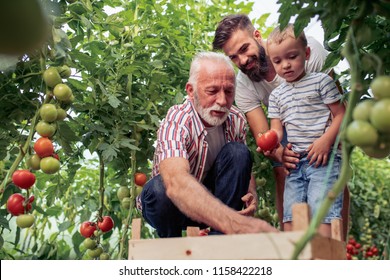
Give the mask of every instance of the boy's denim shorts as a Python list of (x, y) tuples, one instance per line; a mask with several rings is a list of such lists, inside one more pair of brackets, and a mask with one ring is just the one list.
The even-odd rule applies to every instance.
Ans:
[[(337, 154), (334, 158), (333, 165), (330, 171), (328, 171), (329, 165), (316, 167), (315, 168), (314, 164), (310, 165), (306, 155), (300, 159), (296, 169), (290, 170), (290, 174), (286, 177), (284, 195), (284, 207), (283, 222), (288, 222), (292, 221), (292, 207), (294, 203), (306, 203), (310, 206), (311, 216), (317, 211), (323, 200), (338, 178), (341, 166), (341, 156)], [(341, 192), (335, 200), (328, 212), (322, 223), (331, 223), (331, 219), (340, 219), (343, 200), (343, 192)]]

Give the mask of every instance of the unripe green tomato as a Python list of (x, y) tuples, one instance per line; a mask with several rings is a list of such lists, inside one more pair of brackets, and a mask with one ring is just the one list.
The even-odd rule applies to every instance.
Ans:
[(40, 164), (41, 171), (47, 174), (53, 174), (59, 171), (60, 167), (60, 164), (59, 160), (58, 160), (53, 157), (49, 156), (41, 159)]
[(131, 199), (130, 197), (126, 197), (124, 198), (123, 198), (121, 202), (121, 206), (125, 209), (129, 209), (131, 204)]
[(372, 80), (370, 86), (374, 97), (379, 100), (386, 98), (390, 98), (390, 76), (389, 76), (381, 75), (383, 76), (378, 76)]
[(60, 121), (61, 121), (65, 119), (67, 117), (67, 113), (64, 109), (60, 108), (57, 108), (57, 119), (55, 120)]
[(38, 122), (35, 128), (38, 134), (43, 137), (51, 137), (55, 134), (56, 130), (56, 125), (49, 123), (45, 121), (42, 120)]
[(121, 201), (126, 197), (130, 197), (130, 189), (128, 187), (124, 186), (120, 186), (118, 190), (117, 191), (117, 196), (120, 201)]
[(264, 187), (267, 181), (264, 177), (260, 177), (262, 178), (256, 178), (256, 179), (255, 181), (257, 186), (260, 187)]
[(348, 126), (346, 132), (346, 136), (349, 142), (353, 145), (362, 147), (363, 146), (372, 146), (376, 144), (378, 140), (379, 136), (377, 131), (369, 122), (358, 120), (353, 120)]
[(386, 98), (380, 100), (376, 102), (371, 111), (370, 118), (370, 120), (372, 124), (379, 132), (388, 134), (389, 132), (390, 134), (390, 98)]
[(375, 103), (375, 100), (371, 99), (366, 99), (360, 102), (359, 102), (353, 110), (353, 119), (356, 120), (369, 121), (371, 110)]
[(26, 228), (30, 227), (34, 224), (35, 220), (35, 219), (34, 215), (30, 214), (22, 214), (18, 216), (17, 215), (16, 222), (17, 226), (21, 228)]
[(83, 242), (84, 247), (87, 249), (91, 249), (91, 250), (96, 248), (97, 246), (97, 241), (93, 239), (90, 238), (86, 238)]
[(61, 77), (66, 79), (70, 77), (71, 75), (71, 70), (68, 65), (62, 65), (64, 66), (60, 66), (57, 68), (59, 73)]
[(61, 83), (55, 86), (53, 90), (53, 93), (56, 98), (57, 99), (64, 102), (69, 102), (71, 98), (72, 95), (72, 91), (68, 85)]
[(39, 156), (36, 154), (34, 154), (30, 156), (27, 161), (27, 166), (32, 169), (35, 170), (39, 170), (40, 168), (40, 160), (41, 160)]
[(55, 87), (57, 84), (62, 83), (62, 79), (57, 70), (56, 67), (49, 67), (43, 74), (43, 79), (47, 86), (51, 87)]
[(100, 256), (103, 252), (103, 249), (100, 247), (98, 247), (94, 249), (88, 249), (87, 251), (88, 255), (92, 258), (96, 258)]
[(100, 254), (99, 259), (102, 260), (109, 260), (110, 259), (110, 255), (108, 253), (104, 252), (105, 253)]
[(389, 155), (390, 157), (390, 143), (382, 143), (373, 146), (367, 147), (361, 147), (364, 153), (370, 157), (379, 159), (383, 159), (388, 157)]
[(136, 187), (136, 192), (135, 193), (136, 197), (140, 195), (142, 191), (143, 187), (137, 186)]
[(40, 109), (40, 116), (42, 119), (43, 120), (50, 123), (56, 121), (57, 117), (57, 108), (52, 104), (43, 104)]

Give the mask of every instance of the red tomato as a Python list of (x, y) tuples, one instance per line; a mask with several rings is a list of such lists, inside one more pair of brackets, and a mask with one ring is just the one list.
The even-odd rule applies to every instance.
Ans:
[(8, 198), (7, 203), (7, 209), (10, 214), (14, 216), (18, 216), (27, 212), (32, 209), (31, 208), (31, 204), (34, 199), (32, 198), (29, 199), (27, 205), (26, 203), (26, 207), (24, 207), (25, 197), (19, 193), (15, 193)]
[(270, 151), (276, 148), (279, 142), (278, 137), (278, 136), (275, 130), (269, 130), (264, 133), (260, 134), (259, 135), (256, 140), (257, 145), (264, 151)]
[(99, 228), (102, 232), (107, 232), (111, 230), (114, 226), (114, 222), (112, 218), (109, 216), (104, 216), (103, 218), (102, 216), (102, 221), (98, 221), (98, 224), (97, 224)]
[(134, 174), (134, 180), (135, 184), (141, 187), (144, 186), (147, 181), (147, 177), (146, 174), (139, 172)]
[(96, 223), (88, 221), (86, 221), (82, 223), (80, 227), (80, 234), (86, 238), (87, 238), (91, 237), (94, 233), (95, 229), (96, 231), (97, 229)]
[(32, 187), (35, 182), (36, 178), (35, 175), (28, 170), (20, 169), (22, 170), (17, 170), (13, 173), (12, 178), (13, 183), (20, 188), (24, 189), (28, 189)]
[(37, 155), (41, 158), (47, 157), (53, 155), (54, 151), (54, 147), (51, 140), (46, 137), (41, 137), (36, 141), (34, 145), (34, 149)]

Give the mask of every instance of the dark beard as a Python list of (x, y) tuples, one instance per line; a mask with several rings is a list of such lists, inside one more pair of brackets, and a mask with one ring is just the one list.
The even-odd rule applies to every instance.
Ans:
[[(248, 62), (240, 67), (240, 70), (249, 77), (249, 79), (255, 82), (259, 82), (266, 78), (266, 76), (268, 72), (268, 64), (266, 56), (265, 49), (259, 44), (258, 43), (259, 49), (258, 57), (254, 56), (248, 59)], [(253, 68), (248, 70), (247, 71), (246, 66), (256, 59), (257, 59), (257, 62)]]

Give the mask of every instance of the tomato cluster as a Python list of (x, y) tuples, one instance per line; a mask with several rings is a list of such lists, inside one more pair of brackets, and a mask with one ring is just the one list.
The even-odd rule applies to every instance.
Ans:
[[(117, 191), (117, 196), (120, 202), (121, 206), (125, 209), (130, 209), (132, 198), (132, 196), (130, 188), (126, 186), (120, 186)], [(134, 198), (141, 194), (142, 189), (145, 184), (146, 184), (147, 180), (147, 176), (145, 173), (139, 172), (135, 172), (134, 177), (135, 191)]]
[(350, 237), (346, 246), (346, 256), (347, 260), (360, 259), (373, 259), (377, 256), (378, 256), (379, 252), (378, 248), (374, 245), (370, 246), (363, 246), (352, 237)]
[(370, 85), (374, 98), (362, 100), (353, 110), (353, 121), (347, 126), (346, 134), (347, 140), (353, 145), (360, 147), (368, 156), (376, 158), (387, 158), (390, 154), (390, 76), (379, 76), (372, 80)]
[(100, 243), (99, 237), (104, 233), (111, 231), (114, 227), (114, 223), (113, 219), (109, 216), (104, 216), (99, 218), (97, 222), (85, 221), (81, 224), (80, 229), (80, 234), (86, 238), (83, 243), (84, 247), (87, 249), (87, 253), (90, 258), (94, 259), (107, 260), (111, 258), (108, 253), (104, 252), (104, 250)]
[(60, 167), (60, 163), (58, 155), (55, 153), (52, 138), (55, 134), (57, 130), (57, 121), (63, 121), (67, 116), (66, 108), (73, 102), (74, 98), (72, 91), (67, 85), (63, 83), (62, 79), (70, 77), (71, 73), (71, 69), (66, 65), (63, 66), (51, 67), (44, 71), (43, 76), (43, 80), (49, 89), (50, 103), (43, 104), (39, 110), (40, 121), (35, 125), (35, 130), (41, 137), (35, 142), (34, 147), (35, 154), (30, 156), (27, 162), (30, 168), (34, 170), (40, 170), (47, 174), (53, 174), (59, 171)]

